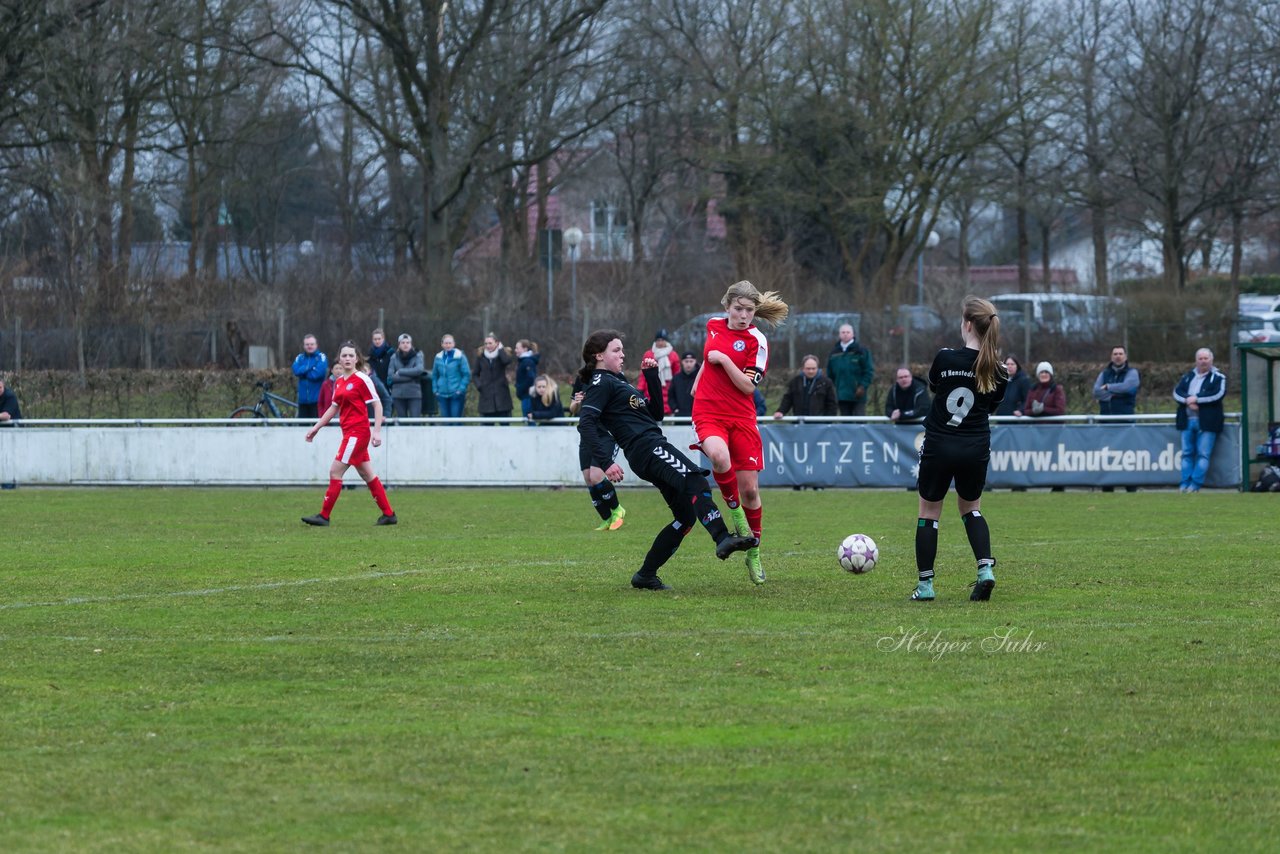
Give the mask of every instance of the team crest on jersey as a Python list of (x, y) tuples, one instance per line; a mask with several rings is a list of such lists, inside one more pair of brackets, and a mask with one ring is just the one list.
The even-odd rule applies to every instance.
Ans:
[(643, 398), (637, 395), (632, 395), (629, 400), (629, 404), (632, 409), (638, 410), (647, 408), (647, 401)]
[(745, 350), (746, 345), (745, 341), (741, 340), (736, 340), (733, 345), (733, 349), (740, 352)]
[(349, 391), (353, 390), (354, 386), (351, 382), (346, 385), (346, 390)]

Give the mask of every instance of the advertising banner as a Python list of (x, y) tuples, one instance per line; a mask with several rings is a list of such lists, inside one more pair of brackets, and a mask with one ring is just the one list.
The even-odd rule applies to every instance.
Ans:
[[(991, 488), (1071, 486), (1177, 486), (1181, 474), (1181, 435), (1169, 424), (1063, 423), (994, 424), (987, 484)], [(761, 486), (855, 487), (912, 487), (918, 472), (918, 452), (924, 436), (923, 426), (868, 423), (761, 423), (766, 465), (760, 476)], [(1234, 487), (1240, 483), (1239, 424), (1227, 424), (1217, 442), (1205, 485), (1212, 487)]]

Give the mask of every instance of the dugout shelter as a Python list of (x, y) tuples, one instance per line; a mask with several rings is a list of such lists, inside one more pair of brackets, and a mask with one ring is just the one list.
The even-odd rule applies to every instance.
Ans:
[(1262, 468), (1275, 463), (1279, 448), (1272, 442), (1273, 432), (1280, 423), (1277, 408), (1280, 397), (1280, 342), (1253, 343), (1245, 342), (1235, 344), (1239, 357), (1242, 410), (1241, 417), (1241, 489), (1246, 490), (1255, 482)]

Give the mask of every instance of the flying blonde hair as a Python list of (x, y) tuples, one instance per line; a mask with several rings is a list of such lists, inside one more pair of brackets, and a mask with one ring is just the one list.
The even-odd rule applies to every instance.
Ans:
[(776, 291), (761, 293), (750, 281), (742, 280), (729, 286), (720, 303), (726, 310), (735, 299), (744, 297), (752, 301), (756, 306), (755, 318), (776, 327), (785, 320), (789, 312), (789, 308)]

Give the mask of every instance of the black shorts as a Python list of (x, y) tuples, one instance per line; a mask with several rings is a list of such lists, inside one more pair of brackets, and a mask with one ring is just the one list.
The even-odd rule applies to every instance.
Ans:
[(634, 453), (634, 457), (628, 453), (627, 460), (633, 472), (640, 477), (663, 490), (665, 496), (668, 489), (679, 495), (694, 494), (708, 488), (706, 477), (708, 473), (690, 460), (670, 443), (664, 441)]
[(953, 480), (957, 495), (963, 500), (974, 501), (981, 497), (985, 484), (990, 455), (989, 439), (973, 441), (968, 441), (961, 437), (931, 437), (926, 434), (920, 453), (920, 464), (918, 480), (918, 494), (926, 501), (936, 502), (944, 499)]

